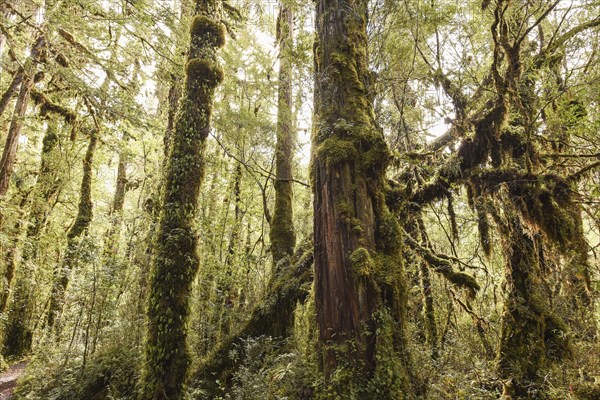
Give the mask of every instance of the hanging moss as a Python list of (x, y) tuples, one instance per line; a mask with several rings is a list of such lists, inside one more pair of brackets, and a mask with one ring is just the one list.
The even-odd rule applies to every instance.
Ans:
[(204, 41), (207, 46), (219, 48), (224, 46), (226, 41), (226, 29), (224, 24), (212, 18), (202, 15), (198, 15), (193, 18), (190, 29), (190, 34), (193, 39), (199, 38), (199, 39)]
[(476, 207), (478, 225), (478, 229), (480, 244), (486, 256), (489, 257), (491, 256), (492, 246), (490, 232), (490, 227), (488, 215), (487, 213), (481, 204), (477, 204)]

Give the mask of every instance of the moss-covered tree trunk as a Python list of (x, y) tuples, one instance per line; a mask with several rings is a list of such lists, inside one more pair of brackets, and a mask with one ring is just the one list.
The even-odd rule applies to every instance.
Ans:
[(511, 395), (513, 399), (546, 399), (542, 384), (547, 368), (552, 361), (563, 358), (568, 350), (567, 328), (558, 316), (554, 314), (550, 306), (550, 294), (544, 290), (542, 267), (540, 261), (538, 244), (526, 231), (516, 211), (510, 204), (506, 204), (505, 211), (509, 213), (500, 230), (503, 238), (503, 250), (505, 258), (507, 292), (502, 320), (500, 344), (498, 355), (498, 368), (501, 376), (505, 382), (505, 392)]
[(223, 71), (218, 63), (216, 50), (225, 44), (225, 27), (220, 21), (220, 1), (210, 0), (196, 2), (197, 15), (193, 18), (190, 33), (190, 45), (186, 70), (185, 86), (171, 141), (171, 148), (165, 169), (159, 221), (153, 255), (148, 306), (148, 322), (141, 396), (145, 400), (158, 399), (173, 400), (182, 398), (190, 359), (186, 344), (186, 324), (189, 312), (189, 298), (192, 282), (197, 271), (199, 260), (196, 252), (197, 234), (194, 223), (200, 186), (203, 179), (204, 155), (206, 140), (209, 133), (214, 91), (223, 79)]
[(276, 164), (275, 203), (271, 224), (270, 238), (275, 272), (282, 267), (280, 263), (290, 259), (294, 251), (296, 240), (293, 221), (293, 184), (292, 180), (293, 174), (292, 167), (295, 138), (293, 119), (292, 77), (293, 61), (292, 57), (294, 24), (294, 16), (291, 7), (284, 2), (280, 6), (277, 24), (277, 39), (279, 43), (280, 60), (279, 75), (278, 103), (277, 140), (275, 151)]
[(369, 88), (372, 76), (368, 66), (368, 47), (366, 30), (368, 1), (352, 0), (318, 0), (316, 13), (315, 74), (315, 118), (312, 142), (313, 148), (314, 223), (315, 269), (315, 295), (323, 371), (332, 395), (348, 398), (406, 398), (409, 392), (409, 369), (406, 355), (404, 331), (406, 304), (401, 252), (402, 240), (398, 223), (385, 204), (385, 173), (389, 158), (389, 152), (382, 133), (376, 124)]
[(28, 201), (29, 193), (21, 193), (21, 199), (18, 206), (18, 212), (16, 220), (13, 227), (8, 232), (13, 239), (11, 244), (3, 256), (5, 262), (2, 280), (2, 290), (0, 293), (0, 313), (5, 313), (13, 287), (13, 280), (18, 263), (20, 246), (22, 238), (22, 223), (25, 210)]
[(33, 299), (35, 288), (31, 288), (31, 280), (35, 273), (35, 265), (37, 261), (40, 235), (44, 228), (53, 203), (60, 189), (61, 183), (58, 174), (59, 155), (57, 153), (59, 142), (57, 121), (50, 117), (46, 132), (44, 136), (39, 173), (35, 188), (33, 190), (28, 220), (29, 223), (22, 248), (22, 255), (15, 274), (15, 283), (11, 302), (9, 303), (8, 314), (3, 342), (3, 354), (9, 356), (21, 356), (28, 353), (31, 349), (33, 334), (32, 322), (34, 318), (33, 311)]
[(65, 292), (69, 282), (71, 271), (78, 265), (78, 251), (80, 242), (82, 237), (86, 232), (92, 220), (93, 212), (93, 206), (91, 193), (92, 185), (93, 163), (94, 156), (98, 141), (98, 131), (93, 129), (90, 133), (89, 142), (83, 162), (83, 172), (81, 184), (80, 195), (77, 214), (73, 224), (67, 233), (67, 246), (63, 260), (54, 270), (52, 287), (49, 304), (48, 315), (46, 320), (48, 328), (52, 329), (63, 308)]

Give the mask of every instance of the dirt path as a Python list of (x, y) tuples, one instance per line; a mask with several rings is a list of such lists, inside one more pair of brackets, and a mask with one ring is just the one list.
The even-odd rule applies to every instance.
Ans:
[(0, 400), (8, 400), (12, 398), (13, 391), (16, 385), (18, 379), (24, 372), (27, 362), (21, 362), (12, 366), (6, 371), (0, 374)]

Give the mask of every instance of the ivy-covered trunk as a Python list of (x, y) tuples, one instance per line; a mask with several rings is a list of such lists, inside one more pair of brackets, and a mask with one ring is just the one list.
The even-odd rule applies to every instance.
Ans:
[(147, 312), (148, 320), (141, 398), (145, 400), (156, 399), (181, 399), (184, 394), (184, 385), (190, 362), (190, 357), (186, 345), (186, 324), (189, 312), (189, 299), (192, 282), (197, 271), (199, 262), (196, 251), (197, 235), (194, 221), (200, 187), (203, 177), (205, 145), (209, 133), (214, 92), (223, 79), (223, 71), (218, 63), (216, 50), (225, 44), (225, 26), (219, 21), (221, 2), (212, 0), (196, 2), (197, 15), (193, 18), (190, 33), (190, 45), (186, 70), (185, 86), (171, 140), (171, 147), (165, 170), (160, 212), (151, 270), (149, 300)]
[(284, 1), (281, 5), (277, 23), (277, 39), (279, 43), (280, 58), (278, 102), (277, 141), (275, 150), (276, 166), (275, 197), (275, 204), (271, 226), (270, 236), (275, 272), (282, 268), (281, 262), (289, 262), (294, 250), (296, 242), (293, 220), (293, 198), (292, 167), (295, 138), (293, 122), (292, 97), (292, 61), (294, 22), (293, 10)]
[(368, 67), (367, 16), (368, 0), (318, 0), (316, 13), (315, 74), (315, 118), (312, 142), (313, 148), (314, 225), (315, 295), (323, 371), (327, 384), (328, 395), (346, 398), (407, 398), (409, 391), (409, 375), (404, 333), (406, 306), (401, 250), (402, 239), (398, 222), (388, 209), (385, 200), (385, 173), (389, 158), (389, 152), (381, 130), (376, 125), (371, 95), (369, 91), (373, 76)]

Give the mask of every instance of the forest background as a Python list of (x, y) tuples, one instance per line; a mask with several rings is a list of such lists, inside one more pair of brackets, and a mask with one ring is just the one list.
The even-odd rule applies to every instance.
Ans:
[[(1, 0), (0, 7), (0, 144), (4, 146), (0, 167), (0, 334), (3, 367), (25, 358), (29, 363), (14, 396), (25, 399), (194, 398), (263, 399), (359, 398), (494, 399), (597, 399), (600, 395), (600, 366), (597, 293), (600, 289), (600, 47), (600, 3), (586, 0), (474, 1), (292, 1)], [(326, 240), (341, 231), (338, 248)], [(338, 316), (361, 316), (351, 323)]]

